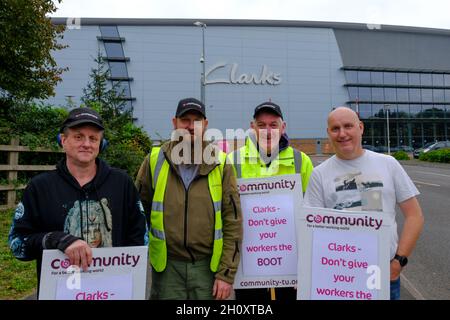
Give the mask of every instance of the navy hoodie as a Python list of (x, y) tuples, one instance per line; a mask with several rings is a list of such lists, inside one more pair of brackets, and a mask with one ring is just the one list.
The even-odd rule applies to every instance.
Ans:
[(31, 180), (24, 192), (22, 200), (17, 206), (9, 236), (9, 244), (13, 254), (16, 258), (25, 261), (37, 259), (37, 273), (39, 281), (43, 249), (59, 249), (64, 252), (66, 248), (76, 240), (81, 239), (85, 241), (92, 247), (108, 247), (148, 245), (148, 239), (147, 226), (143, 208), (132, 180), (124, 171), (110, 167), (102, 160), (96, 158), (97, 170), (96, 177), (82, 188), (68, 170), (65, 158), (57, 164), (56, 170), (40, 174)]

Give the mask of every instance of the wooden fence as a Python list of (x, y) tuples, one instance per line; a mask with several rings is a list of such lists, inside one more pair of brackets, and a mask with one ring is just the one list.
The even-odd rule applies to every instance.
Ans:
[(20, 153), (27, 152), (52, 153), (56, 153), (59, 152), (45, 148), (40, 148), (30, 149), (30, 147), (24, 146), (19, 146), (19, 138), (12, 138), (10, 145), (0, 145), (0, 152), (5, 152), (8, 154), (7, 159), (7, 164), (0, 164), (0, 171), (7, 171), (7, 176), (8, 184), (4, 185), (0, 185), (0, 191), (6, 191), (7, 193), (6, 204), (0, 205), (0, 210), (10, 209), (15, 207), (17, 200), (16, 191), (19, 190), (25, 189), (26, 185), (24, 184), (17, 184), (18, 174), (19, 171), (47, 171), (55, 169), (55, 165), (19, 165), (19, 157)]

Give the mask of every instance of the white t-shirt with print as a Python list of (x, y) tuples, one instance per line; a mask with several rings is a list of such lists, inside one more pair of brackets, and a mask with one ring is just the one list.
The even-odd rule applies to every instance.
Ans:
[(397, 225), (395, 219), (395, 205), (416, 196), (420, 193), (401, 165), (393, 157), (365, 150), (364, 154), (358, 158), (351, 160), (342, 160), (335, 156), (325, 161), (314, 169), (309, 181), (304, 201), (304, 206), (318, 207), (358, 211), (382, 211), (389, 214), (391, 220), (390, 255), (392, 259), (397, 251), (398, 242)]

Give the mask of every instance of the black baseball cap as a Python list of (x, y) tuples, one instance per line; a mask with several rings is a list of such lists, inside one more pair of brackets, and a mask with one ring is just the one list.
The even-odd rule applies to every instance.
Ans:
[(271, 112), (276, 114), (282, 118), (283, 120), (283, 117), (281, 109), (278, 105), (274, 103), (269, 101), (270, 102), (264, 102), (260, 104), (255, 108), (253, 117), (256, 118), (257, 114), (263, 110)]
[(69, 128), (85, 124), (89, 124), (94, 125), (103, 130), (104, 130), (103, 122), (99, 114), (94, 110), (90, 108), (85, 107), (81, 108), (78, 108), (71, 110), (68, 116), (64, 122), (61, 128), (61, 133), (65, 128)]
[(195, 111), (201, 113), (206, 119), (205, 105), (200, 101), (194, 98), (186, 98), (179, 101), (176, 112), (176, 117), (179, 117), (189, 111)]

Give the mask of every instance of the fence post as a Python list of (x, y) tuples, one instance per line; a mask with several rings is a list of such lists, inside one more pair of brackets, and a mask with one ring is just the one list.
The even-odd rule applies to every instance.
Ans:
[[(18, 165), (19, 163), (19, 152), (15, 151), (10, 151), (8, 154), (8, 165), (12, 166), (13, 165)], [(16, 190), (9, 190), (7, 193), (7, 206), (11, 208), (15, 207), (16, 201)], [(7, 175), (8, 181), (11, 185), (17, 182), (18, 175), (18, 171), (9, 171)], [(11, 143), (10, 144), (14, 146), (18, 146), (19, 144), (19, 138), (16, 137), (11, 139)]]

